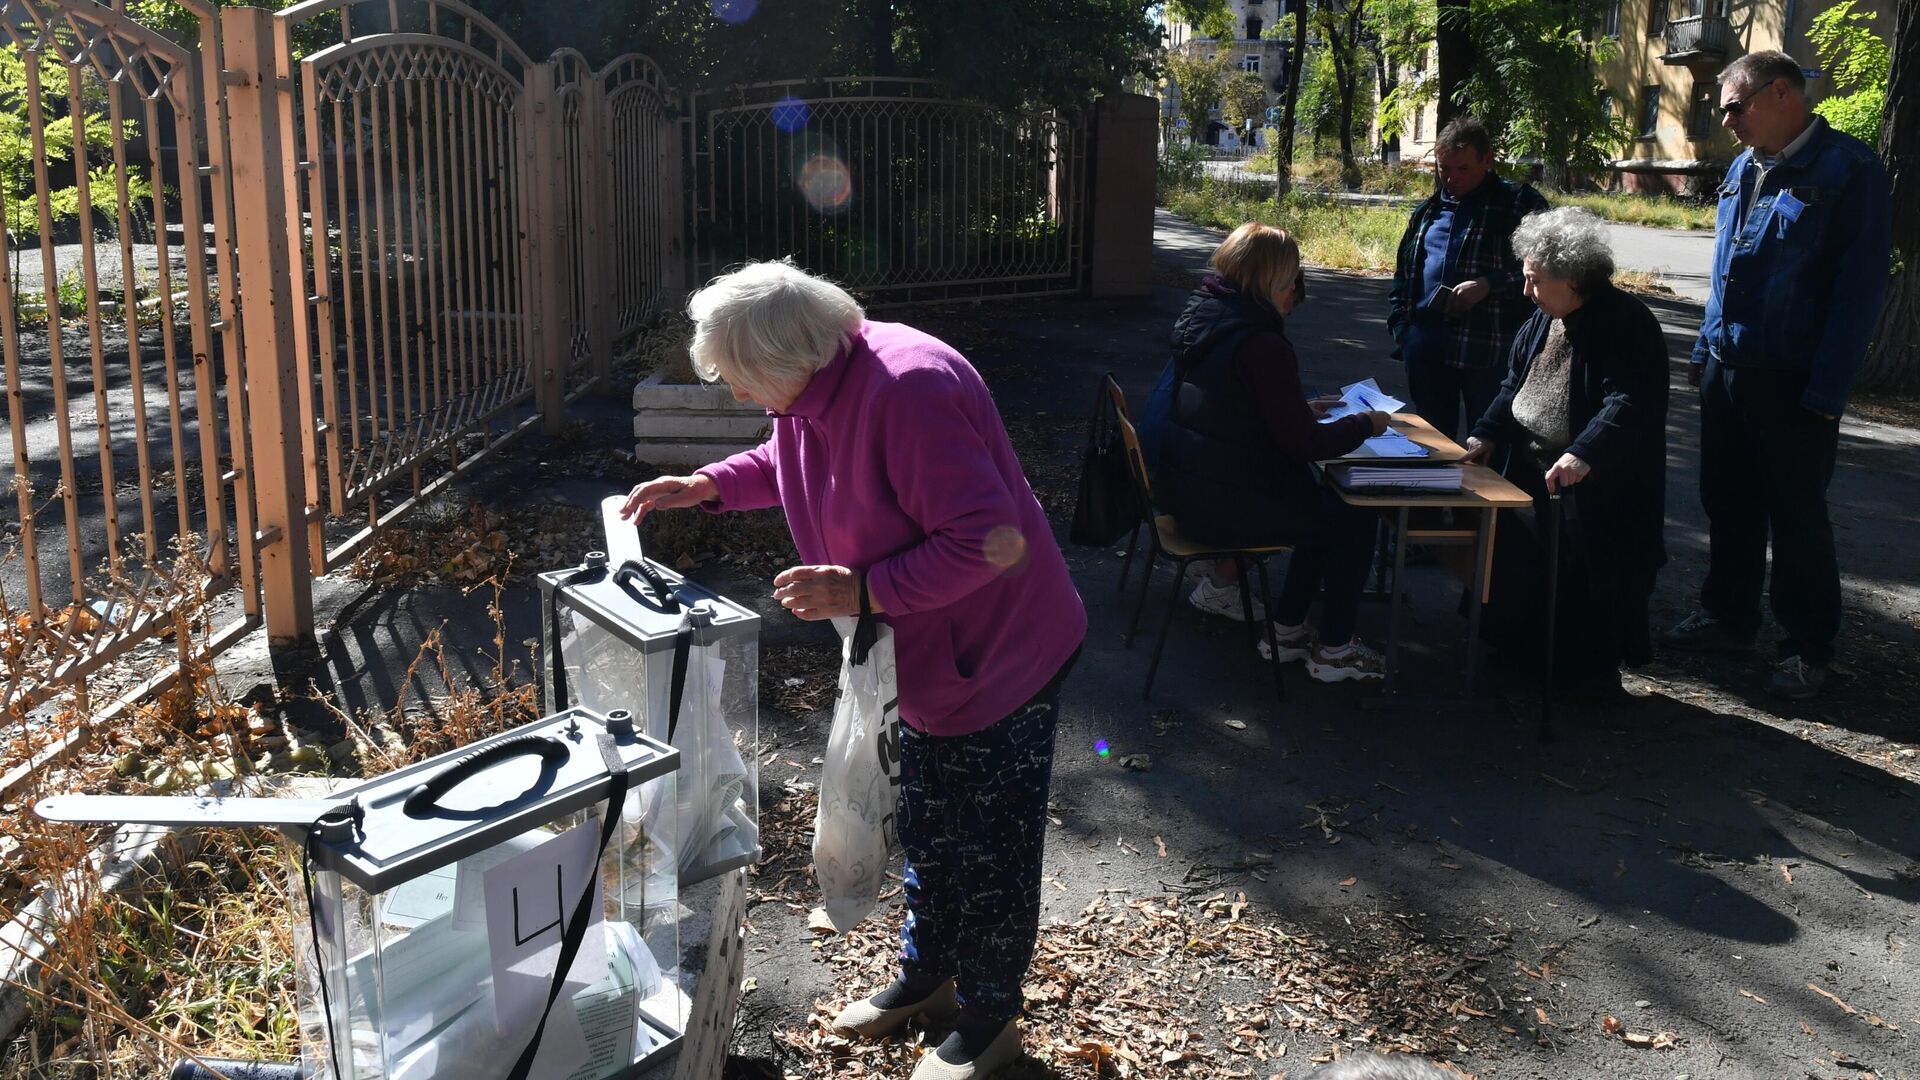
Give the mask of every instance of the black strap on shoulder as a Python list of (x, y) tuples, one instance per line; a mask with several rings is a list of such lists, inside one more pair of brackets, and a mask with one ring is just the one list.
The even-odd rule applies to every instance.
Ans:
[(566, 983), (567, 976), (578, 953), (592, 915), (591, 906), (598, 890), (594, 889), (607, 846), (621, 819), (628, 782), (627, 773), (611, 734), (602, 733), (598, 740), (598, 747), (611, 779), (592, 875), (587, 879), (564, 932), (561, 950), (545, 1006), (531, 1037), (508, 1075), (508, 1080), (527, 1080), (531, 1070), (551, 1012)]

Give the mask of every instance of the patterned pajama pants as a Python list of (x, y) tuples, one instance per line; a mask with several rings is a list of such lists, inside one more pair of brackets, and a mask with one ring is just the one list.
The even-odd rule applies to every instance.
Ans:
[(970, 1016), (1002, 1023), (1020, 1014), (1020, 986), (1036, 945), (1047, 800), (1053, 757), (1060, 677), (1032, 700), (986, 729), (964, 736), (934, 737), (901, 723), (902, 785), (898, 834), (906, 856), (905, 889), (908, 911), (902, 932), (901, 966), (909, 976), (956, 976), (958, 999)]

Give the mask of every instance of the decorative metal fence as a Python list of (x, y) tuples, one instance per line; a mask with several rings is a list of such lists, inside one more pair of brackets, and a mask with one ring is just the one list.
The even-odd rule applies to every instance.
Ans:
[(758, 84), (693, 97), (694, 276), (701, 281), (742, 260), (789, 257), (883, 303), (1072, 292), (1081, 289), (1083, 214), (1086, 198), (1086, 129), (1079, 114), (1063, 112), (1010, 115), (976, 102), (952, 99), (939, 83), (910, 79), (837, 78), (822, 81)]
[(737, 88), (682, 103), (646, 56), (625, 55), (597, 71), (570, 49), (538, 62), (460, 0), (306, 0), (280, 11), (180, 0), (191, 28), (169, 37), (135, 20), (118, 0), (0, 0), (0, 111), (16, 112), (31, 153), (0, 160), (0, 322), (15, 521), (0, 536), (0, 711), (19, 716), (138, 644), (166, 636), (176, 611), (231, 593), (214, 634), (178, 634), (181, 667), (194, 647), (217, 651), (263, 621), (276, 641), (312, 633), (311, 579), (348, 560), (379, 528), (535, 425), (557, 431), (569, 401), (607, 383), (614, 362), (699, 279), (746, 258), (790, 257), (882, 302), (1070, 292), (1081, 288), (1088, 133), (1077, 113), (1005, 115), (919, 80), (849, 78)]
[(19, 512), (0, 553), (0, 603), (13, 617), (3, 629), (0, 711), (25, 710), (63, 687), (76, 687), (84, 700), (88, 675), (135, 644), (171, 630), (181, 599), (238, 592), (239, 612), (210, 636), (217, 648), (251, 626), (261, 611), (244, 357), (233, 316), (229, 202), (222, 197), (221, 161), (206, 152), (224, 141), (217, 92), (218, 39), (198, 55), (108, 7), (68, 0), (6, 0), (0, 3), (0, 73), (6, 75), (5, 106), (24, 121), (28, 158), (3, 162), (4, 230), (0, 230), (0, 322), (12, 456), (9, 482)]
[[(380, 0), (310, 0), (273, 15), (277, 60), (287, 65), (292, 43), (329, 30), (336, 40), (301, 57), (279, 101), (287, 227), (300, 239), (292, 318), (314, 573), (322, 573), (353, 553), (373, 529), (533, 423), (520, 409), (532, 395), (530, 306), (535, 283), (528, 201), (542, 163), (534, 158), (538, 122), (526, 105), (543, 71), (486, 19), (454, 2), (400, 8)], [(365, 516), (368, 526), (329, 551), (323, 542), (321, 510), (335, 517)], [(477, 447), (462, 447), (464, 437), (476, 434)]]

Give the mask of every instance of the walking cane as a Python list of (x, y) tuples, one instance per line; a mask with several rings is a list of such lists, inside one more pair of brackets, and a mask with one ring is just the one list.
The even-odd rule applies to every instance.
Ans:
[(1552, 711), (1556, 653), (1559, 551), (1561, 523), (1561, 494), (1555, 491), (1550, 496), (1546, 525), (1547, 567), (1546, 651), (1544, 681), (1538, 737), (1542, 741), (1553, 740)]

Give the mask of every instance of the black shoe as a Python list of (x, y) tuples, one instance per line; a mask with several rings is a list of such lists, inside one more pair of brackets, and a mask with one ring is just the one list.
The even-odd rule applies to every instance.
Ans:
[(1776, 695), (1795, 700), (1806, 700), (1815, 697), (1822, 688), (1827, 677), (1826, 667), (1809, 664), (1801, 656), (1793, 655), (1775, 662), (1769, 685), (1770, 691)]
[(1687, 651), (1715, 653), (1742, 653), (1752, 649), (1754, 638), (1752, 634), (1741, 635), (1733, 631), (1723, 622), (1706, 610), (1697, 610), (1661, 634), (1661, 642), (1671, 647)]

